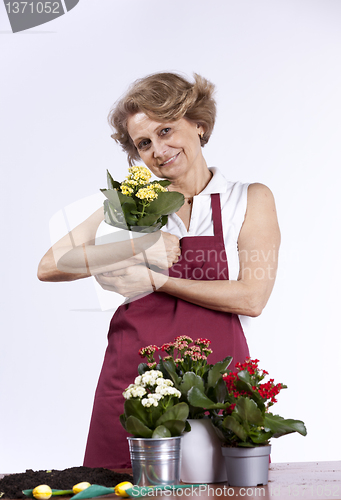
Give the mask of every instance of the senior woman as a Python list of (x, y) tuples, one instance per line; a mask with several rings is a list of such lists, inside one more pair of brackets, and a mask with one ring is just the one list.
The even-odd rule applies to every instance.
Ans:
[[(280, 236), (272, 192), (264, 185), (229, 182), (217, 168), (208, 168), (201, 150), (209, 139), (214, 127), (216, 108), (213, 96), (214, 86), (208, 81), (196, 74), (194, 84), (174, 73), (157, 73), (137, 81), (116, 104), (108, 117), (115, 131), (112, 137), (120, 144), (128, 156), (129, 165), (141, 159), (155, 176), (171, 181), (168, 189), (183, 193), (185, 202), (178, 212), (170, 216), (161, 233), (167, 256), (168, 275), (141, 265), (142, 261), (138, 249), (132, 257), (125, 246), (103, 255), (103, 248), (94, 246), (96, 231), (103, 219), (103, 209), (98, 210), (95, 214), (73, 231), (73, 244), (71, 248), (68, 235), (45, 255), (40, 264), (38, 275), (40, 279), (50, 281), (71, 280), (88, 277), (93, 274), (104, 289), (114, 291), (130, 299), (150, 291), (152, 281), (154, 292), (120, 306), (111, 320), (108, 337), (108, 345), (96, 393), (85, 457), (84, 465), (92, 467), (124, 468), (129, 466), (129, 453), (125, 434), (118, 421), (123, 408), (122, 391), (136, 378), (139, 348), (151, 344), (161, 345), (183, 334), (196, 338), (207, 337), (212, 340), (210, 362), (216, 362), (228, 355), (233, 356), (233, 365), (244, 360), (249, 353), (242, 326), (243, 316), (258, 316), (266, 304), (273, 288), (277, 265)], [(148, 262), (157, 266), (161, 260), (159, 244), (156, 240), (149, 243)]]

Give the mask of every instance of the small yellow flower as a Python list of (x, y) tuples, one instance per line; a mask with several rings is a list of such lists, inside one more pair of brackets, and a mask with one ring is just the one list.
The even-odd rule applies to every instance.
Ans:
[(33, 489), (32, 493), (34, 497), (35, 498), (39, 500), (47, 500), (52, 496), (52, 492), (51, 488), (47, 485), (39, 485)]
[(123, 482), (122, 482), (115, 486), (115, 494), (118, 496), (125, 497), (129, 497), (129, 496), (126, 492), (126, 490), (133, 487), (133, 484), (127, 481)]
[(74, 494), (80, 493), (82, 491), (86, 489), (92, 485), (88, 482), (82, 482), (75, 485), (74, 485), (72, 489)]
[(128, 196), (134, 192), (133, 188), (130, 187), (124, 184), (122, 184), (121, 187), (121, 191), (124, 195), (128, 195)]
[(153, 200), (157, 199), (158, 196), (156, 192), (151, 188), (153, 187), (147, 187), (145, 188), (141, 188), (137, 191), (136, 196), (137, 197), (148, 202), (152, 202)]

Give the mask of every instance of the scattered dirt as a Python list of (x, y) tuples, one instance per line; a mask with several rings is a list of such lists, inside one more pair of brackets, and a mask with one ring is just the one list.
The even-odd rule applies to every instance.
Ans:
[(39, 471), (28, 470), (24, 473), (20, 473), (8, 475), (0, 479), (0, 496), (1, 500), (6, 499), (16, 499), (26, 498), (22, 491), (26, 489), (32, 489), (41, 484), (47, 484), (53, 489), (71, 489), (76, 484), (80, 482), (86, 481), (92, 484), (96, 484), (109, 487), (113, 487), (123, 481), (129, 481), (133, 483), (133, 479), (131, 475), (127, 474), (119, 474), (107, 469), (101, 468), (75, 467), (63, 470)]

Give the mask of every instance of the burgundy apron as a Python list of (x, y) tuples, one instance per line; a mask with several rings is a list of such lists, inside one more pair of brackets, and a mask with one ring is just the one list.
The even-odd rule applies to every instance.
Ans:
[[(208, 309), (161, 292), (154, 292), (138, 300), (119, 306), (111, 321), (108, 336), (108, 345), (96, 392), (84, 462), (84, 466), (92, 467), (119, 468), (130, 468), (130, 463), (127, 436), (119, 421), (119, 416), (123, 411), (124, 399), (121, 393), (136, 379), (138, 364), (143, 361), (138, 354), (140, 348), (151, 344), (160, 346), (180, 335), (188, 335), (194, 340), (198, 338), (210, 338), (213, 352), (208, 359), (209, 363), (213, 364), (228, 356), (233, 356), (233, 362), (229, 368), (233, 369), (237, 361), (242, 362), (250, 355), (238, 315)], [(219, 194), (212, 194), (211, 199), (214, 236), (203, 236), (185, 237), (181, 239), (181, 258), (170, 270), (169, 275), (173, 277), (197, 280), (228, 280), (228, 268), (223, 236)]]

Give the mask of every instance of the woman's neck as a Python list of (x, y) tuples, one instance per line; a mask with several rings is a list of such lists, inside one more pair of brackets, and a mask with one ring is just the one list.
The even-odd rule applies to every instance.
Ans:
[(207, 167), (206, 163), (198, 172), (198, 170), (187, 173), (186, 177), (178, 179), (174, 179), (168, 189), (172, 191), (176, 191), (180, 192), (187, 198), (191, 198), (196, 195), (203, 191), (210, 181), (212, 177), (212, 173)]

